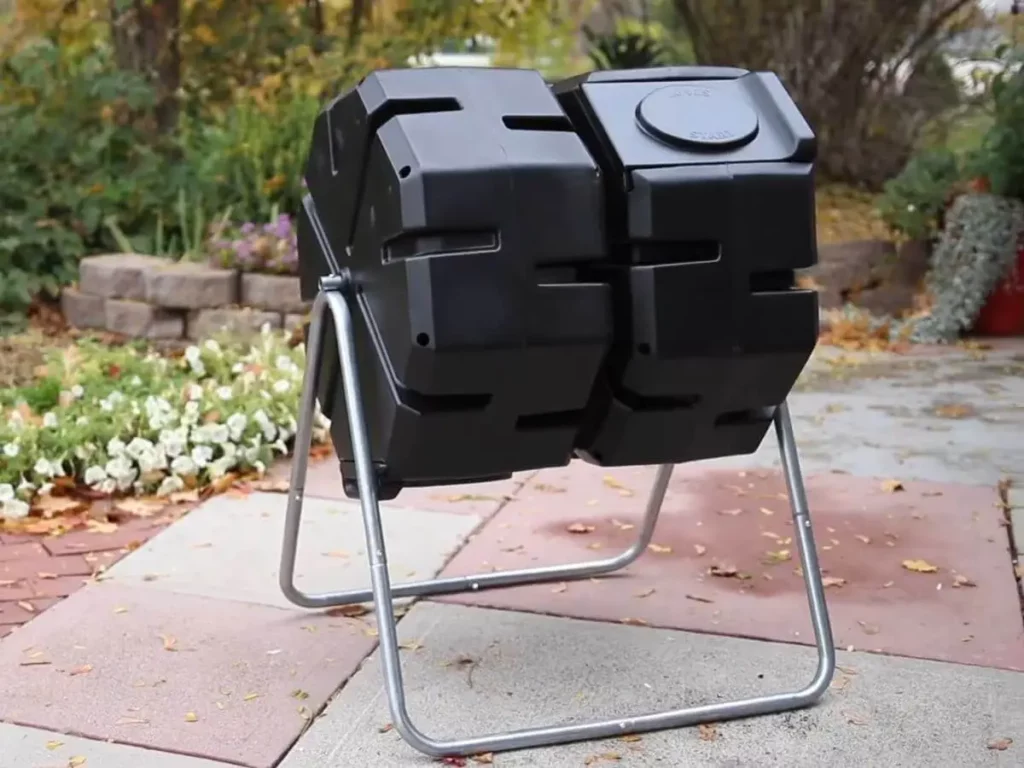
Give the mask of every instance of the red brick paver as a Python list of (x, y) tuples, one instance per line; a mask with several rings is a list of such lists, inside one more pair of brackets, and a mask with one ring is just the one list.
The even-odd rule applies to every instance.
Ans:
[(0, 639), (64, 598), (74, 593), (106, 568), (161, 531), (168, 523), (164, 518), (128, 520), (111, 533), (76, 531), (60, 536), (39, 536), (0, 534)]

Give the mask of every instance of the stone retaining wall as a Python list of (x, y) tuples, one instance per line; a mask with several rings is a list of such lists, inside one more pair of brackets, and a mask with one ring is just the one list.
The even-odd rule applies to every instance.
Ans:
[(274, 328), (290, 329), (301, 325), (310, 305), (300, 299), (299, 277), (248, 273), (212, 268), (207, 265), (134, 254), (115, 254), (89, 257), (81, 261), (78, 287), (63, 290), (62, 307), (67, 322), (75, 328), (104, 330), (130, 337), (159, 341), (198, 340), (223, 331), (238, 332), (257, 330), (267, 323)]

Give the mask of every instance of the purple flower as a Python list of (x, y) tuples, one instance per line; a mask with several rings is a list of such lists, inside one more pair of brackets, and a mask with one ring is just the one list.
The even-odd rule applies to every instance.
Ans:
[(256, 229), (255, 223), (249, 222), (245, 222), (240, 228), (240, 233), (245, 236), (252, 234)]

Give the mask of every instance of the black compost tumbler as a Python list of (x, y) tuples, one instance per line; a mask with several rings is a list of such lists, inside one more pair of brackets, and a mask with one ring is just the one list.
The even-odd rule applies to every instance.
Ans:
[[(298, 229), (303, 297), (313, 299), (324, 276), (341, 275), (352, 310), (361, 389), (380, 498), (393, 498), (403, 487), (497, 480), (520, 470), (563, 465), (575, 457), (604, 466), (676, 463), (755, 451), (815, 346), (818, 329), (817, 294), (796, 287), (796, 272), (816, 262), (812, 132), (775, 75), (734, 69), (693, 67), (595, 73), (550, 85), (530, 70), (444, 68), (378, 71), (326, 106), (316, 122), (305, 178), (309, 189)], [(356, 497), (355, 468), (329, 312), (317, 395), (331, 426), (347, 494)]]

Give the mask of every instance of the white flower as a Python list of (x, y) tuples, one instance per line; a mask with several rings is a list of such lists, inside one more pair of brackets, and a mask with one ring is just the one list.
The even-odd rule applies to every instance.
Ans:
[(135, 375), (130, 379), (129, 384), (134, 387), (138, 387), (142, 385), (142, 379), (137, 375)]
[(273, 391), (277, 394), (284, 394), (290, 391), (292, 387), (292, 383), (286, 379), (279, 379), (272, 384)]
[(152, 442), (144, 438), (136, 437), (127, 445), (125, 451), (129, 457), (138, 460), (142, 455), (153, 451), (154, 446)]
[(251, 447), (244, 450), (244, 457), (247, 464), (254, 465), (257, 463), (260, 455), (260, 449), (257, 447)]
[(20, 412), (16, 410), (10, 413), (8, 424), (13, 430), (19, 430), (24, 424), (24, 419)]
[(47, 412), (43, 418), (43, 426), (46, 428), (53, 429), (58, 426), (58, 419), (55, 413), (51, 412)]
[(241, 374), (244, 370), (244, 366), (242, 362), (238, 362), (233, 365), (231, 369), (232, 373), (237, 374)]
[(38, 493), (39, 495), (46, 496), (50, 495), (54, 487), (53, 483), (47, 482), (40, 486)]
[(163, 452), (156, 449), (149, 449), (140, 455), (137, 459), (141, 471), (143, 474), (166, 469), (168, 465), (166, 456)]
[(228, 386), (221, 386), (216, 390), (216, 394), (219, 399), (224, 401), (229, 400), (233, 397), (233, 389)]
[(80, 385), (77, 384), (72, 387), (70, 391), (72, 395), (75, 399), (81, 399), (84, 395), (84, 388)]
[(233, 413), (227, 420), (226, 424), (232, 440), (236, 441), (240, 440), (248, 423), (248, 419), (244, 414), (238, 413)]
[(190, 425), (198, 423), (200, 416), (200, 407), (198, 403), (199, 402), (191, 401), (186, 404), (181, 420), (181, 424), (186, 425)]
[(222, 350), (218, 342), (212, 339), (209, 339), (204, 344), (204, 348), (208, 351), (218, 356), (222, 355)]
[(39, 458), (34, 465), (33, 470), (38, 476), (45, 478), (51, 478), (57, 474), (54, 464), (44, 458)]
[(156, 496), (167, 496), (182, 490), (186, 487), (180, 477), (172, 475), (163, 479), (156, 492)]
[(233, 458), (237, 456), (238, 452), (238, 448), (234, 443), (228, 442), (222, 442), (217, 445), (221, 450), (224, 457), (228, 457)]
[(0, 485), (0, 503), (5, 503), (14, 500), (16, 496), (14, 487), (10, 484), (5, 483)]
[(9, 520), (25, 519), (29, 514), (30, 508), (28, 504), (18, 499), (14, 499), (0, 503), (0, 517)]
[(111, 457), (116, 457), (123, 456), (126, 449), (125, 443), (118, 438), (114, 437), (109, 441), (106, 447), (106, 453)]
[(197, 401), (201, 399), (203, 395), (203, 388), (197, 384), (193, 383), (189, 385), (188, 393), (188, 397), (191, 402)]
[(216, 479), (224, 476), (236, 464), (236, 460), (232, 457), (222, 457), (212, 462), (209, 467), (209, 472), (211, 479)]
[(264, 475), (266, 471), (266, 466), (262, 462), (257, 460), (253, 464), (253, 465), (257, 472), (260, 476)]
[(189, 346), (185, 352), (184, 357), (193, 372), (200, 376), (205, 375), (206, 369), (201, 357), (201, 352), (199, 348), (195, 346)]
[(6, 457), (10, 458), (14, 458), (18, 456), (20, 452), (20, 446), (16, 443), (8, 443), (3, 446), (3, 452)]
[(192, 461), (200, 468), (205, 467), (209, 464), (213, 457), (213, 450), (210, 446), (204, 445), (199, 445), (194, 447), (191, 453)]
[(298, 367), (292, 360), (292, 359), (285, 355), (280, 355), (276, 358), (275, 367), (279, 370), (285, 372), (292, 372)]
[(89, 419), (85, 416), (81, 416), (76, 419), (76, 426), (85, 426), (89, 423)]
[(193, 460), (188, 456), (183, 455), (174, 458), (171, 464), (171, 470), (174, 475), (183, 476), (190, 476), (197, 473), (198, 468)]
[(36, 486), (23, 477), (22, 477), (21, 481), (18, 486), (17, 491), (18, 495), (23, 495), (31, 493), (35, 491)]
[(159, 436), (158, 444), (165, 454), (173, 458), (179, 456), (184, 453), (187, 443), (187, 428), (183, 427), (173, 429), (166, 429), (162, 431)]
[(107, 397), (100, 401), (101, 411), (110, 412), (114, 410), (114, 408), (124, 401), (124, 397), (120, 392), (115, 390), (108, 395)]
[(109, 478), (99, 483), (95, 490), (107, 494), (112, 494), (117, 488), (117, 482)]
[(282, 455), (287, 454), (288, 450), (283, 440), (279, 440), (274, 442), (271, 447), (275, 450), (279, 451)]
[(268, 400), (272, 399), (272, 396), (270, 392), (265, 389), (264, 389), (260, 391), (260, 395), (265, 399)]
[(105, 467), (105, 470), (109, 476), (116, 484), (118, 490), (128, 490), (132, 485), (138, 475), (138, 472), (127, 457), (122, 455), (110, 460)]
[(106, 479), (107, 479), (107, 472), (103, 467), (96, 465), (86, 468), (84, 475), (84, 480), (87, 485), (94, 486)]
[(264, 323), (261, 327), (260, 332), (262, 336), (266, 337), (271, 335), (272, 329), (270, 323)]

